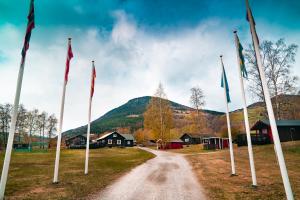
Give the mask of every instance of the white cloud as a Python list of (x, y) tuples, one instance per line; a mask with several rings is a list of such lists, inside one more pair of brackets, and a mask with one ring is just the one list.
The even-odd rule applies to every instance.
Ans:
[[(37, 26), (34, 31), (26, 63), (21, 101), (27, 108), (38, 108), (55, 114), (59, 117), (59, 112), (66, 55), (66, 38), (71, 35), (74, 58), (71, 62), (71, 66), (67, 91), (63, 130), (67, 130), (86, 124), (89, 92), (91, 61), (95, 60), (97, 75), (93, 105), (92, 119), (96, 119), (106, 112), (124, 103), (132, 98), (153, 94), (160, 80), (165, 87), (168, 98), (182, 104), (189, 105), (190, 88), (198, 84), (203, 89), (206, 96), (207, 108), (219, 110), (224, 110), (223, 92), (220, 86), (220, 66), (219, 55), (223, 54), (231, 91), (232, 100), (231, 109), (241, 108), (238, 80), (236, 58), (232, 32), (227, 28), (232, 26), (232, 22), (225, 23), (218, 20), (208, 20), (194, 28), (187, 28), (171, 32), (166, 35), (153, 34), (144, 27), (139, 27), (132, 17), (121, 11), (117, 11), (113, 14), (116, 18), (116, 22), (110, 35), (95, 28), (85, 30), (63, 27), (52, 29)], [(1, 40), (0, 52), (5, 52), (6, 61), (0, 63), (0, 103), (13, 102), (20, 57), (20, 51), (23, 40), (23, 31), (12, 25), (0, 26)]]

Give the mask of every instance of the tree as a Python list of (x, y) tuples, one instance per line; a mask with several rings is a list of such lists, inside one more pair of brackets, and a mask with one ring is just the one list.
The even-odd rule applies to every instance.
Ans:
[(2, 134), (2, 138), (1, 139), (4, 147), (6, 145), (8, 137), (8, 133), (9, 131), (11, 118), (10, 114), (11, 112), (12, 106), (11, 104), (7, 104), (1, 105), (0, 103), (0, 133)]
[(168, 139), (170, 139), (170, 129), (172, 128), (173, 124), (173, 112), (168, 101), (162, 85), (161, 82), (155, 94), (151, 99), (149, 104), (148, 104), (146, 112), (144, 114), (144, 127), (153, 131), (155, 139), (160, 139), (162, 143), (163, 147), (164, 147)]
[(191, 92), (190, 101), (193, 108), (196, 109), (197, 117), (198, 131), (201, 129), (201, 120), (203, 123), (204, 118), (202, 116), (201, 118), (200, 111), (201, 107), (205, 105), (205, 102), (204, 98), (205, 98), (204, 94), (201, 88), (197, 86), (192, 88), (191, 87)]
[(50, 141), (52, 136), (56, 130), (57, 121), (58, 121), (54, 114), (53, 114), (49, 116), (47, 120), (47, 124), (48, 136), (49, 143), (48, 147), (50, 147)]
[[(264, 67), (264, 71), (266, 75), (266, 79), (271, 96), (274, 97), (274, 106), (275, 112), (277, 119), (281, 119), (280, 115), (281, 109), (280, 101), (278, 97), (281, 94), (296, 94), (296, 86), (298, 79), (298, 77), (291, 74), (292, 65), (295, 61), (295, 57), (297, 50), (298, 46), (295, 44), (286, 45), (284, 39), (280, 39), (276, 42), (268, 41), (263, 41), (260, 46), (260, 52), (262, 56), (262, 62)], [(249, 90), (254, 98), (260, 101), (264, 101), (263, 89), (258, 70), (256, 61), (255, 52), (252, 45), (249, 45), (249, 48), (245, 50), (245, 57), (247, 62), (248, 68), (249, 79), (250, 83), (249, 86)]]
[(45, 136), (45, 130), (47, 123), (47, 115), (49, 115), (45, 112), (42, 112), (42, 113), (38, 115), (38, 128), (40, 136), (40, 148), (43, 148), (44, 150)]
[(29, 131), (29, 149), (33, 148), (31, 146), (32, 141), (32, 137), (33, 131), (34, 133), (37, 129), (38, 131), (38, 124), (39, 126), (38, 121), (39, 111), (36, 109), (33, 110), (27, 113), (26, 123), (28, 131)]
[(18, 136), (18, 142), (21, 143), (22, 137), (25, 138), (26, 131), (27, 127), (27, 111), (24, 106), (24, 105), (21, 104), (18, 109), (18, 112), (16, 124), (16, 132)]

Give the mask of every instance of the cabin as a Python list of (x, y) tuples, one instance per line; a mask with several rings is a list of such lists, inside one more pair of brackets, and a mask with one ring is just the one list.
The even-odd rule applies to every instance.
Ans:
[[(279, 135), (280, 141), (283, 142), (298, 140), (300, 140), (300, 120), (276, 120), (276, 123)], [(269, 139), (270, 143), (273, 143), (273, 138), (269, 120), (259, 120), (252, 126), (251, 131), (255, 131), (255, 134), (258, 135), (267, 137)]]
[(201, 144), (202, 139), (202, 135), (201, 134), (189, 133), (184, 133), (180, 138), (183, 142), (186, 145), (197, 144)]
[(224, 149), (229, 147), (229, 140), (228, 138), (214, 137), (205, 137), (207, 138), (203, 138), (203, 149), (209, 150), (220, 149)]
[(66, 144), (67, 148), (74, 149), (78, 149), (85, 148), (86, 146), (87, 139), (86, 135), (77, 135), (66, 139), (65, 142), (65, 146)]
[(168, 142), (167, 141), (166, 148), (169, 149), (179, 149), (183, 148), (183, 141), (179, 139), (176, 139), (172, 140)]
[[(65, 144), (67, 148), (72, 149), (82, 149), (86, 148), (86, 144), (87, 140), (86, 134), (82, 135), (78, 135), (65, 139)], [(99, 148), (98, 144), (91, 139), (94, 138), (94, 134), (91, 134), (90, 137), (89, 147), (90, 149)]]
[(132, 134), (121, 134), (115, 131), (110, 133), (105, 134), (96, 140), (99, 146), (102, 147), (116, 147), (114, 146), (121, 147), (130, 147), (134, 146), (134, 138)]

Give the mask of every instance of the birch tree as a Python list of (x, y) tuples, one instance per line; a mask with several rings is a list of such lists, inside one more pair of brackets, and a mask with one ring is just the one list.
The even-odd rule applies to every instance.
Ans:
[(144, 114), (144, 127), (153, 131), (154, 134), (156, 139), (160, 139), (162, 142), (163, 147), (164, 147), (166, 143), (170, 138), (170, 129), (172, 128), (173, 124), (173, 112), (171, 108), (170, 103), (167, 99), (167, 97), (164, 91), (162, 84), (160, 83), (155, 94), (151, 99), (148, 106), (146, 111)]
[(205, 97), (203, 91), (200, 87), (197, 86), (190, 89), (191, 91), (190, 102), (193, 108), (196, 109), (197, 116), (196, 120), (198, 125), (197, 127), (198, 129), (198, 133), (201, 128), (201, 121), (205, 120), (203, 119), (205, 118), (201, 117), (200, 110), (205, 104), (205, 100), (204, 99)]
[[(273, 98), (273, 101), (275, 112), (277, 119), (280, 119), (281, 107), (281, 103), (278, 95), (285, 94), (295, 94), (297, 87), (298, 77), (291, 74), (292, 65), (295, 61), (295, 58), (298, 46), (294, 44), (287, 45), (283, 39), (279, 39), (279, 40), (275, 42), (266, 40), (261, 43), (260, 48), (264, 69), (266, 76), (268, 87), (270, 89), (270, 93)], [(249, 78), (250, 82), (248, 88), (255, 100), (264, 101), (263, 90), (257, 66), (254, 49), (252, 45), (249, 45), (249, 48), (245, 50), (245, 57), (247, 62)]]

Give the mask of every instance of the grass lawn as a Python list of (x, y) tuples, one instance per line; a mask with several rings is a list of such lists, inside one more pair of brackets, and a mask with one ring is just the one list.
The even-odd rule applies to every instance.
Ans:
[[(52, 184), (55, 155), (55, 151), (51, 150), (46, 153), (35, 152), (29, 153), (13, 152), (5, 196), (9, 199), (85, 199), (89, 195), (99, 191), (116, 179), (134, 167), (144, 162), (149, 159), (155, 156), (152, 154), (136, 148), (103, 148), (101, 149), (90, 149), (89, 170), (89, 174), (84, 176), (84, 170), (85, 150), (62, 150), (61, 153), (59, 177), (59, 184)], [(1, 156), (1, 170), (2, 168), (4, 154), (2, 151)]]
[[(234, 149), (237, 176), (230, 177), (231, 172), (229, 151), (225, 150), (210, 154), (187, 155), (188, 160), (190, 161), (197, 176), (206, 191), (207, 196), (211, 199), (286, 199), (278, 164), (275, 155), (273, 145), (254, 146), (254, 155), (257, 178), (258, 186), (257, 188), (252, 188), (251, 185), (252, 184), (249, 166), (247, 147), (240, 147)], [(300, 199), (300, 141), (292, 142), (282, 143), (285, 158), (290, 180), (294, 194), (295, 199)]]

